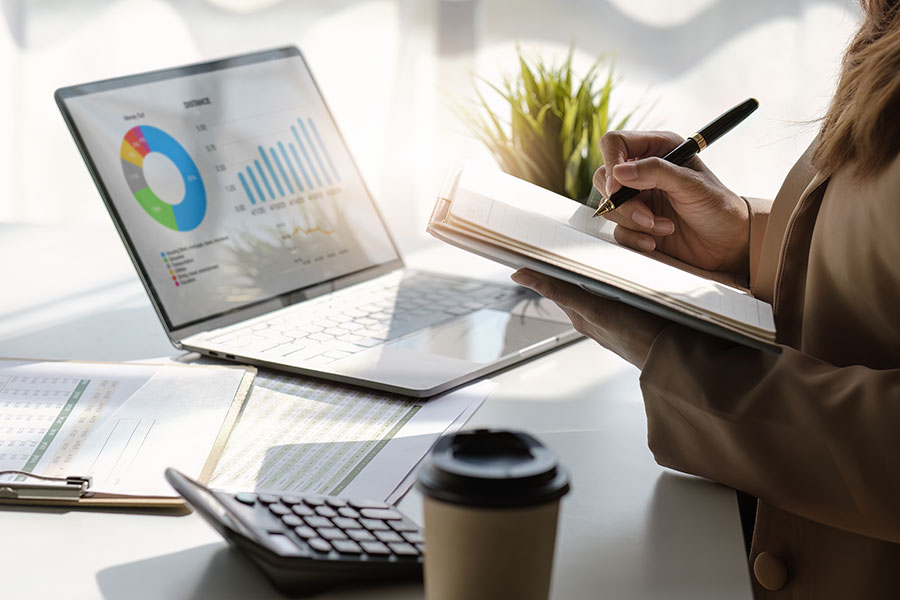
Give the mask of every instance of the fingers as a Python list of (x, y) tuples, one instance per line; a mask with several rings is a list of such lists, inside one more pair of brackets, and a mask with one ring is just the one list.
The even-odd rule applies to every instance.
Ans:
[(607, 170), (605, 166), (600, 166), (595, 172), (592, 179), (592, 184), (594, 188), (603, 193), (606, 194), (606, 190)]
[(617, 165), (612, 170), (613, 177), (622, 185), (642, 190), (657, 189), (664, 191), (668, 194), (671, 202), (673, 196), (688, 196), (702, 191), (704, 186), (696, 170), (685, 167), (681, 167), (657, 157), (652, 157)]
[(614, 236), (617, 242), (627, 247), (643, 252), (652, 252), (656, 247), (656, 240), (652, 236), (621, 226), (617, 226), (614, 231)]
[(605, 134), (600, 141), (600, 146), (606, 167), (606, 175), (605, 190), (608, 196), (615, 192), (622, 185), (611, 176), (615, 167), (626, 162), (631, 159), (663, 155), (683, 141), (682, 137), (672, 132), (649, 131), (612, 131)]
[(658, 236), (665, 236), (673, 234), (675, 230), (675, 224), (671, 219), (655, 215), (645, 203), (638, 199), (633, 199), (624, 203), (614, 211), (604, 214), (606, 218), (626, 228)]
[[(638, 199), (628, 201), (614, 211), (603, 214), (604, 218), (631, 229), (645, 232), (660, 236), (671, 235), (675, 230), (674, 222), (670, 219), (654, 215), (648, 206)], [(603, 190), (605, 185), (607, 171), (605, 166), (601, 166), (593, 175), (593, 186), (599, 190)]]
[(535, 272), (529, 269), (521, 269), (512, 274), (511, 278), (515, 282), (531, 289), (560, 306), (569, 315), (571, 310), (585, 316), (593, 315), (597, 310), (598, 303), (604, 302), (604, 300), (574, 285)]

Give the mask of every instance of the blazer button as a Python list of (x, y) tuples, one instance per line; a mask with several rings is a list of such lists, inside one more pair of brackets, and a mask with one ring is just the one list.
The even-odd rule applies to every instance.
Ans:
[(761, 586), (767, 590), (772, 591), (776, 591), (782, 588), (785, 584), (787, 580), (787, 570), (783, 561), (777, 556), (769, 552), (763, 552), (758, 555), (754, 561), (753, 566), (754, 575)]

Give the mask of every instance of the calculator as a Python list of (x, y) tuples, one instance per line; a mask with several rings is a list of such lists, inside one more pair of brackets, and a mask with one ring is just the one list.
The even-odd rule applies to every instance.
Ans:
[(210, 489), (170, 467), (165, 473), (166, 478), (179, 494), (234, 547), (243, 552), (260, 567), (280, 591), (291, 596), (311, 595), (338, 585), (422, 579), (424, 541), (421, 529), (394, 507), (383, 502), (321, 495), (271, 492), (230, 492)]

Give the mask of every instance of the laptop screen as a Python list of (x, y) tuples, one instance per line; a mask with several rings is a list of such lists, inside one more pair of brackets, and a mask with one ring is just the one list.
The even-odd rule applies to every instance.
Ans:
[(288, 48), (238, 58), (61, 89), (56, 96), (111, 211), (170, 329), (175, 329), (398, 259), (397, 252), (299, 50)]

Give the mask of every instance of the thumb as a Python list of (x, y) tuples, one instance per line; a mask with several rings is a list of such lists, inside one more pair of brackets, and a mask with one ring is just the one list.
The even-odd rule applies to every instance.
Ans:
[(641, 190), (656, 189), (677, 195), (682, 195), (696, 190), (699, 184), (698, 174), (690, 168), (680, 167), (657, 156), (616, 165), (613, 170), (613, 175), (622, 185)]

